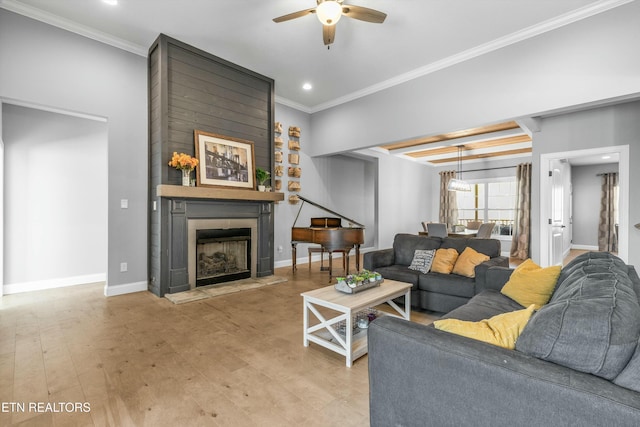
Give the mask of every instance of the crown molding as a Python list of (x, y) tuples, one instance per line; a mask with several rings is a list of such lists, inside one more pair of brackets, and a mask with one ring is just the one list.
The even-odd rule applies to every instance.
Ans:
[(144, 57), (148, 56), (148, 47), (144, 47), (127, 41), (70, 20), (61, 17), (31, 6), (26, 5), (14, 0), (0, 0), (0, 8), (2, 8), (19, 14), (51, 25), (106, 44)]
[[(601, 0), (570, 12), (510, 34), (492, 41), (413, 70), (382, 82), (334, 99), (330, 101), (309, 107), (281, 97), (276, 97), (276, 102), (306, 113), (311, 114), (337, 106), (372, 94), (435, 72), (502, 48), (562, 27), (634, 1), (636, 0)], [(148, 47), (138, 45), (36, 8), (21, 3), (15, 0), (0, 0), (0, 8), (14, 12), (118, 48), (144, 57), (148, 56)]]
[(313, 113), (309, 107), (291, 100), (276, 95), (275, 98), (275, 102), (281, 104), (308, 114), (309, 114)]
[(518, 31), (435, 62), (399, 75), (395, 77), (324, 103), (318, 104), (309, 109), (312, 114), (327, 109), (352, 101), (435, 72), (505, 47), (565, 26), (631, 2), (636, 0), (601, 0), (570, 12)]
[(108, 119), (107, 117), (93, 115), (76, 111), (61, 109), (63, 108), (54, 107), (42, 104), (0, 96), (0, 105), (7, 104), (26, 108), (44, 111), (76, 117), (91, 120), (107, 123)]

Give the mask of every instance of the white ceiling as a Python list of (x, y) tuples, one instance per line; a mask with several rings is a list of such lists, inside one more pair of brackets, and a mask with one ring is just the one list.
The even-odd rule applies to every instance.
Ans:
[[(314, 112), (470, 58), (626, 3), (631, 0), (428, 0), (346, 0), (346, 3), (377, 9), (389, 15), (383, 24), (374, 24), (343, 18), (337, 23), (336, 38), (329, 51), (323, 44), (321, 23), (312, 15), (277, 24), (271, 20), (281, 15), (316, 6), (314, 0), (120, 0), (117, 6), (108, 6), (101, 0), (0, 0), (0, 7), (33, 17), (143, 55), (159, 34), (163, 33), (232, 62), (273, 78), (276, 83), (277, 101), (309, 112)], [(305, 81), (313, 85), (312, 91), (304, 91), (301, 87)]]

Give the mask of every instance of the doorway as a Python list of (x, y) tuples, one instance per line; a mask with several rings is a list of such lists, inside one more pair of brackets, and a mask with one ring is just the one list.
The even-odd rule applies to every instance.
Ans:
[(2, 246), (3, 250), (2, 293), (6, 294), (105, 281), (107, 266), (107, 149), (108, 141), (106, 120), (18, 103), (4, 102), (2, 106), (3, 178), (2, 196), (4, 200)]
[[(539, 235), (540, 255), (540, 264), (545, 266), (558, 264), (558, 248), (553, 246), (559, 242), (552, 238), (554, 229), (554, 197), (558, 196), (552, 184), (554, 168), (561, 162), (569, 163), (574, 162), (597, 164), (618, 162), (619, 192), (618, 209), (619, 213), (618, 234), (618, 256), (627, 263), (628, 256), (629, 208), (629, 145), (624, 145), (556, 153), (541, 154), (540, 171), (540, 231)], [(562, 197), (570, 204), (571, 183), (564, 181), (563, 190), (566, 195)], [(562, 252), (565, 256), (569, 250), (565, 241)], [(563, 224), (570, 227), (570, 221), (567, 217)]]

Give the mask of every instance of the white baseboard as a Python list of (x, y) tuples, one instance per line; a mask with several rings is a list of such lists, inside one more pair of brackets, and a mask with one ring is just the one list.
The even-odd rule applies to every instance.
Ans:
[(4, 284), (2, 291), (4, 295), (50, 289), (73, 286), (102, 282), (106, 282), (106, 273), (95, 274), (78, 276), (27, 282), (10, 284)]
[(572, 244), (571, 247), (571, 249), (583, 250), (598, 251), (598, 246), (586, 245), (582, 245)]
[(148, 284), (145, 280), (140, 282), (138, 282), (116, 285), (109, 285), (105, 284), (104, 289), (104, 295), (108, 297), (143, 291), (148, 291)]

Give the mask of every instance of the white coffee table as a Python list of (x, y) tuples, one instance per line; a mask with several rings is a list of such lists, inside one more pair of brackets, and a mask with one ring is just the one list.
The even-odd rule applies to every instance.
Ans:
[[(390, 315), (410, 320), (410, 292), (412, 285), (408, 283), (385, 279), (378, 287), (365, 290), (355, 294), (348, 294), (337, 291), (333, 285), (302, 293), (303, 301), (303, 343), (305, 347), (309, 347), (309, 342), (313, 342), (346, 357), (346, 366), (351, 367), (354, 360), (367, 353), (368, 349), (367, 344), (366, 329), (362, 329), (354, 336), (353, 332), (354, 328), (353, 317), (360, 311), (385, 303), (393, 307), (399, 315), (382, 313), (384, 315)], [(326, 307), (338, 313), (335, 317), (326, 318), (320, 312), (317, 307)], [(345, 334), (341, 335), (336, 329), (336, 324), (343, 321), (346, 323)], [(309, 315), (310, 311), (320, 321), (316, 324), (309, 326)], [(397, 305), (393, 299), (404, 295), (404, 309)]]

